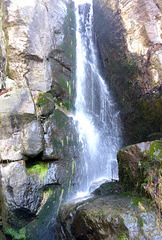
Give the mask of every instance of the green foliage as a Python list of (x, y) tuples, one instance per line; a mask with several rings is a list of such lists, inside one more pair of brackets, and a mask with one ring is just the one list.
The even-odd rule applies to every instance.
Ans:
[(18, 231), (17, 231), (11, 228), (6, 228), (5, 231), (6, 234), (11, 236), (13, 239), (14, 240), (19, 240), (27, 238), (25, 237), (26, 231), (26, 229), (24, 228), (22, 228)]

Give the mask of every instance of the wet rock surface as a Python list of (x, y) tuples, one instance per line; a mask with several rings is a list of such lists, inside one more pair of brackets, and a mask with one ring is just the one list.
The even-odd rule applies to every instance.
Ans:
[(117, 182), (109, 182), (101, 184), (100, 187), (99, 187), (92, 192), (93, 195), (98, 196), (105, 196), (114, 194), (118, 194), (124, 192), (124, 190), (122, 186), (116, 181)]
[(139, 200), (137, 206), (134, 205), (130, 197), (123, 197), (119, 195), (112, 195), (107, 197), (97, 198), (93, 198), (77, 203), (73, 202), (65, 205), (61, 207), (57, 220), (57, 224), (55, 230), (57, 238), (56, 239), (92, 239), (96, 240), (101, 239), (155, 239), (160, 239), (161, 235), (160, 229), (156, 221), (156, 215), (154, 211), (148, 209), (147, 205)]
[(55, 109), (53, 113), (48, 120), (45, 120), (44, 125), (44, 132), (45, 148), (43, 154), (43, 159), (68, 159), (77, 157), (78, 153), (77, 147), (77, 135), (75, 131), (74, 122), (73, 124), (73, 119), (64, 112), (59, 109)]

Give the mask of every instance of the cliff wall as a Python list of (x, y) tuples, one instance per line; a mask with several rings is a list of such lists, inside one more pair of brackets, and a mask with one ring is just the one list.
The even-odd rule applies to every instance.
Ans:
[(126, 144), (159, 138), (161, 135), (160, 131), (161, 117), (161, 98), (162, 64), (162, 13), (161, 15), (162, 7), (160, 1), (152, 0), (126, 0), (94, 0), (94, 27), (96, 38), (96, 42), (99, 48), (101, 59), (106, 69), (108, 79), (110, 86), (114, 91), (116, 98), (121, 110), (121, 117), (123, 122), (124, 128), (123, 132)]
[[(63, 121), (70, 121), (70, 111), (73, 105), (74, 87), (75, 45), (75, 19), (71, 1), (56, 1), (52, 0), (42, 1), (30, 1), (26, 2), (20, 1), (4, 1), (1, 2), (0, 47), (0, 54), (1, 58), (0, 67), (1, 78), (0, 101), (0, 116), (1, 122), (0, 126), (1, 130), (0, 143), (0, 161), (6, 161), (21, 160), (27, 157), (36, 157), (39, 153), (43, 153), (43, 159), (60, 159), (60, 155), (57, 156), (55, 149), (57, 147), (52, 143), (55, 140), (59, 142), (60, 146), (66, 144), (60, 144), (68, 137), (70, 142), (70, 136), (67, 130), (59, 134), (57, 123), (63, 114)], [(57, 139), (52, 139), (57, 133)], [(49, 146), (49, 138), (52, 146)], [(66, 136), (60, 136), (61, 134)]]
[[(68, 0), (30, 0), (26, 1), (18, 0), (2, 0), (0, 3), (0, 163), (1, 201), (0, 211), (2, 215), (3, 228), (3, 232), (15, 239), (24, 239), (25, 231), (27, 239), (43, 239), (43, 231), (47, 231), (46, 240), (52, 232), (46, 226), (51, 226), (51, 219), (55, 215), (62, 200), (71, 189), (72, 179), (74, 172), (75, 160), (77, 156), (77, 136), (71, 116), (73, 110), (74, 96), (75, 37), (75, 22), (74, 7), (72, 1)], [(47, 214), (45, 220), (41, 220), (44, 216), (44, 210)], [(48, 211), (47, 206), (51, 205), (52, 210)], [(32, 220), (33, 220), (29, 227), (25, 226)]]

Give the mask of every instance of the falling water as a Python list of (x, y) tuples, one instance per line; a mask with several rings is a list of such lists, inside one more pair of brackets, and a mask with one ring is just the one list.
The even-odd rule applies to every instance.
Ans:
[(76, 110), (75, 119), (78, 125), (78, 129), (82, 148), (80, 156), (79, 179), (79, 192), (82, 193), (87, 194), (88, 190), (92, 183), (98, 179), (107, 179), (109, 180), (118, 178), (118, 172), (117, 167), (116, 154), (120, 147), (119, 118), (119, 113), (113, 100), (108, 88), (100, 74), (98, 67), (96, 49), (93, 40), (93, 30), (92, 26), (93, 18), (93, 11), (92, 0), (75, 0), (76, 12), (76, 42), (77, 40), (76, 57), (76, 100), (75, 104)]

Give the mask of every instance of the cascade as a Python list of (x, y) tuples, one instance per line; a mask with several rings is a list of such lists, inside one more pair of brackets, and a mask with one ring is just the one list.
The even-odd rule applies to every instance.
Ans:
[(119, 112), (107, 86), (99, 71), (97, 56), (97, 51), (94, 43), (93, 34), (93, 11), (92, 0), (75, 0), (76, 14), (76, 89), (76, 97), (75, 106), (76, 110), (74, 118), (78, 127), (79, 137), (82, 148), (80, 154), (79, 179), (79, 185), (78, 196), (83, 196), (88, 194), (91, 184), (95, 181), (101, 179), (105, 179), (109, 180), (118, 178), (118, 173), (116, 156), (117, 152), (120, 148), (121, 142), (119, 126), (120, 126), (119, 116)]

